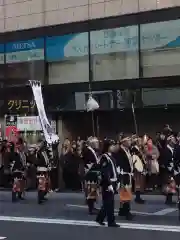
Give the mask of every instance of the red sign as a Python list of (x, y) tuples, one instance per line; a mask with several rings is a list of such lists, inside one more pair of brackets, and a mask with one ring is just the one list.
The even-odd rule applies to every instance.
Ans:
[(7, 140), (15, 142), (17, 138), (18, 134), (18, 130), (16, 126), (6, 126), (5, 131), (5, 136)]

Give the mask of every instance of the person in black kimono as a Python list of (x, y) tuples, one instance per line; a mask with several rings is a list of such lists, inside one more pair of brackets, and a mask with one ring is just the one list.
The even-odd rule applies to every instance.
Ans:
[[(177, 136), (177, 144), (175, 145), (174, 152), (174, 157), (173, 155), (174, 161), (174, 178), (176, 183), (178, 196), (178, 201), (180, 198), (180, 133), (178, 133)], [(179, 208), (180, 210), (180, 205)]]
[[(47, 183), (48, 175), (49, 159), (47, 154), (46, 143), (45, 141), (40, 140), (37, 145), (36, 162), (37, 171), (38, 185), (38, 203), (40, 204), (44, 202), (44, 200), (48, 200), (45, 197), (48, 192)], [(42, 187), (40, 187), (40, 178), (44, 180), (42, 180), (43, 182)]]
[(18, 151), (17, 149), (15, 152), (15, 146), (13, 142), (11, 142), (9, 143), (10, 151), (10, 157), (11, 169), (13, 182), (12, 195), (12, 201), (15, 202), (16, 200), (16, 190), (14, 190), (14, 179), (20, 179), (20, 190), (18, 190), (18, 197), (20, 200), (24, 200), (23, 193), (24, 195), (24, 186), (23, 182), (25, 181), (24, 173), (25, 169), (25, 167), (22, 161), (21, 156)]
[(40, 140), (37, 144), (37, 156), (36, 154), (37, 160), (36, 162), (37, 172), (38, 170), (41, 171), (40, 168), (44, 168), (44, 171), (46, 168), (46, 171), (49, 165), (49, 159), (47, 154), (46, 143), (47, 142), (43, 141)]
[(99, 180), (98, 175), (99, 174), (98, 169), (99, 158), (98, 155), (99, 145), (99, 141), (98, 139), (94, 137), (90, 137), (87, 142), (87, 146), (85, 148), (83, 152), (83, 158), (84, 162), (85, 174), (84, 178), (85, 182), (84, 186), (85, 190), (86, 200), (88, 206), (89, 214), (95, 214), (97, 213), (97, 209), (95, 209), (95, 202), (97, 201), (98, 193), (98, 184)]
[(174, 180), (174, 151), (176, 143), (176, 139), (174, 135), (172, 134), (170, 134), (167, 138), (167, 142), (166, 146), (163, 151), (162, 153), (162, 157), (164, 170), (164, 181), (165, 187), (166, 199), (165, 203), (169, 205), (173, 204), (172, 203), (172, 197), (174, 193), (174, 186), (173, 188)]
[(119, 216), (124, 216), (127, 220), (131, 220), (133, 217), (130, 210), (130, 204), (132, 200), (132, 186), (133, 166), (133, 162), (132, 157), (130, 151), (131, 143), (131, 139), (128, 135), (124, 135), (121, 140), (118, 152), (115, 154), (117, 169), (119, 175), (120, 181), (120, 201)]
[(50, 159), (50, 164), (51, 168), (50, 175), (52, 190), (57, 192), (59, 190), (58, 187), (58, 175), (59, 159), (59, 155), (58, 148), (59, 142), (55, 143), (53, 143), (52, 146), (52, 150), (50, 147), (47, 151), (48, 155)]
[(115, 147), (115, 143), (111, 140), (105, 139), (107, 140), (104, 140), (103, 148), (102, 152), (103, 154), (100, 160), (101, 183), (102, 193), (102, 206), (97, 216), (96, 221), (98, 223), (101, 225), (105, 225), (104, 221), (105, 217), (107, 217), (108, 227), (119, 227), (119, 225), (115, 223), (114, 208), (114, 196), (117, 190), (118, 186), (118, 175), (115, 160), (112, 156), (112, 154), (114, 151)]

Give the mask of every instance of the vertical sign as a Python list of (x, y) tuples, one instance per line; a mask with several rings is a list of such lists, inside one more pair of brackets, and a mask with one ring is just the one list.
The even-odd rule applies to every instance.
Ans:
[(17, 124), (17, 116), (10, 115), (6, 115), (5, 118), (5, 130), (4, 135), (5, 133), (5, 138), (9, 141), (15, 141), (17, 137), (18, 133)]

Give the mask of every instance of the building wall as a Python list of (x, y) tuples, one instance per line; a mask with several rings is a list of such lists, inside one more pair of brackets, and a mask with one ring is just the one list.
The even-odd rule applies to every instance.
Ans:
[(120, 15), (142, 11), (146, 11), (170, 7), (180, 6), (180, 0), (132, 0), (73, 0), (75, 1), (69, 0), (0, 0), (0, 32), (12, 31), (20, 29), (27, 29), (36, 27), (53, 25), (86, 20), (89, 18), (94, 19)]

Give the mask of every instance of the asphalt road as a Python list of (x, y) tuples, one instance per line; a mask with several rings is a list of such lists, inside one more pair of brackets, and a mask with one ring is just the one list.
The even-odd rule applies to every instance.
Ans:
[(157, 240), (161, 239), (166, 240), (173, 238), (173, 240), (179, 240), (179, 233), (168, 232), (156, 231), (134, 230), (133, 229), (129, 230), (125, 229), (116, 229), (100, 227), (76, 226), (71, 226), (63, 225), (65, 226), (43, 224), (25, 223), (9, 223), (1, 222), (0, 229), (1, 233), (9, 240), (16, 240), (14, 239), (22, 240), (27, 239), (25, 240), (40, 239), (47, 240), (51, 239), (56, 240), (62, 239), (63, 240), (77, 239), (90, 240), (97, 240), (101, 239), (106, 240), (112, 239), (117, 240), (126, 238), (127, 239), (140, 239), (153, 240), (151, 239)]
[[(179, 237), (180, 229), (180, 223), (178, 220), (178, 214), (176, 205), (170, 208), (165, 205), (163, 196), (154, 195), (144, 196), (146, 200), (145, 205), (132, 204), (132, 210), (135, 215), (134, 221), (128, 222), (116, 215), (116, 221), (120, 224), (120, 228), (117, 229), (98, 226), (94, 221), (95, 216), (89, 216), (87, 213), (87, 209), (84, 203), (84, 199), (83, 194), (69, 193), (52, 193), (49, 197), (49, 201), (42, 205), (37, 205), (36, 193), (28, 192), (26, 196), (26, 200), (16, 203), (11, 203), (11, 196), (10, 192), (0, 192), (0, 240), (5, 238), (10, 239), (16, 239), (20, 240), (26, 238), (26, 240), (43, 238), (41, 239), (45, 240), (48, 238), (59, 239), (82, 238), (89, 240), (93, 238), (93, 240), (98, 239), (102, 237), (105, 240), (113, 237), (115, 240), (122, 237), (133, 238), (138, 237), (149, 239), (159, 240), (159, 238), (167, 239), (173, 236), (174, 240)], [(117, 195), (116, 204), (116, 209), (118, 209), (119, 202)], [(98, 208), (101, 204), (100, 200), (97, 206)]]
[[(27, 192), (26, 196), (26, 200), (20, 202), (14, 203), (11, 202), (11, 192), (0, 192), (0, 216), (30, 217), (47, 218), (59, 218), (81, 220), (93, 220), (95, 216), (89, 216), (85, 203), (83, 194), (79, 193), (53, 193), (49, 195), (49, 199), (46, 203), (42, 205), (37, 205), (36, 192)], [(179, 224), (177, 206), (175, 205), (172, 207), (167, 207), (164, 203), (164, 196), (156, 195), (145, 195), (144, 198), (147, 202), (143, 205), (135, 204), (133, 201), (132, 206), (132, 210), (135, 215), (133, 222), (138, 223), (148, 223), (152, 224), (156, 223), (163, 224)], [(118, 196), (116, 196), (116, 210), (118, 210), (119, 205)], [(101, 201), (97, 202), (97, 207), (100, 207)], [(121, 221), (121, 218), (117, 217), (117, 221)]]

